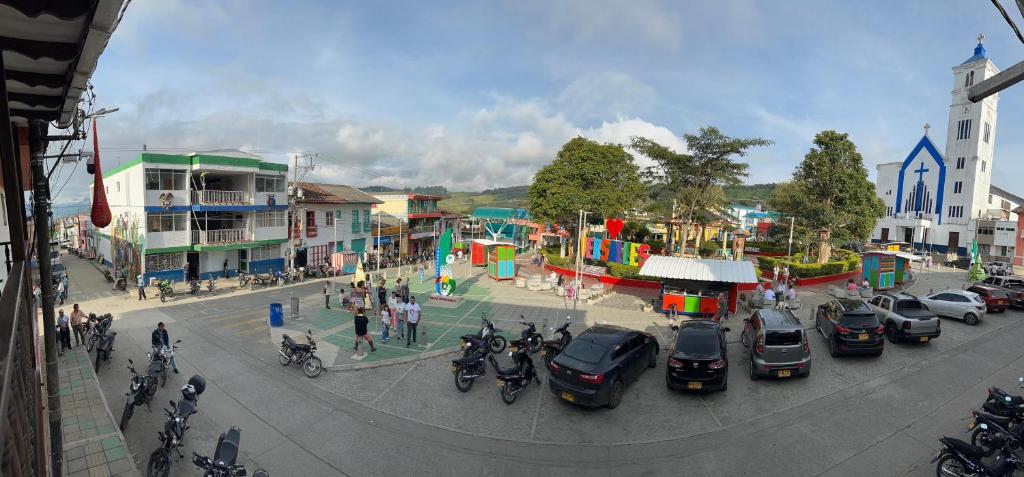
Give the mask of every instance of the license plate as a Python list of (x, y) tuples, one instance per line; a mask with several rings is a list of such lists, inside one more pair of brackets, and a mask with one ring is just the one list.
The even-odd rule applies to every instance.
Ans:
[(688, 389), (695, 390), (703, 389), (702, 388), (703, 383), (701, 382), (688, 382)]
[(496, 380), (496, 384), (499, 389), (502, 388), (503, 388), (504, 383), (502, 380), (498, 379)]
[(858, 336), (858, 340), (861, 341), (865, 341), (869, 339), (869, 335), (867, 334), (859, 334)]
[(791, 375), (791, 370), (779, 370), (778, 373), (778, 377), (783, 378), (790, 377)]
[(930, 337), (926, 336), (922, 336), (921, 338), (920, 336), (920, 342), (925, 342), (929, 341)]
[(451, 365), (451, 370), (452, 374), (456, 374), (458, 369), (458, 367), (453, 365), (452, 367)]
[(571, 392), (565, 391), (561, 393), (561, 395), (562, 399), (569, 402), (574, 402), (574, 396)]

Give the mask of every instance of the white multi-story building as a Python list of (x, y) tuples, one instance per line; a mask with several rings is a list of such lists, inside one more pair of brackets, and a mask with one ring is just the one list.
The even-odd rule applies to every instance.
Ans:
[(360, 254), (372, 250), (372, 239), (373, 225), (371, 221), (371, 210), (374, 205), (383, 202), (370, 195), (350, 186), (299, 182), (297, 185), (303, 196), (295, 204), (296, 215), (305, 219), (300, 226), (293, 226), (292, 240), (296, 240), (296, 266), (318, 266), (326, 261), (333, 252), (352, 252)]
[(981, 254), (1005, 258), (1014, 256), (1017, 214), (1012, 211), (1023, 202), (1021, 198), (993, 185), (992, 178), (998, 95), (993, 95), (973, 104), (968, 98), (968, 90), (971, 86), (996, 74), (999, 70), (986, 56), (981, 35), (973, 55), (961, 64), (953, 67), (953, 87), (947, 127), (945, 154), (941, 154), (929, 136), (927, 124), (923, 136), (904, 161), (878, 165), (876, 192), (886, 205), (886, 215), (876, 226), (871, 239), (876, 242), (898, 241), (911, 243), (916, 248), (942, 253), (969, 254), (973, 240), (978, 239)]
[(138, 158), (104, 173), (104, 184), (113, 219), (106, 228), (92, 230), (95, 253), (102, 255), (104, 263), (133, 277), (138, 273), (150, 278), (184, 280), (183, 267), (187, 262), (190, 274), (201, 279), (235, 274), (240, 270), (254, 274), (284, 269), (284, 244), (287, 239), (286, 165), (267, 162), (253, 155), (237, 151), (217, 151), (184, 155), (142, 153)]

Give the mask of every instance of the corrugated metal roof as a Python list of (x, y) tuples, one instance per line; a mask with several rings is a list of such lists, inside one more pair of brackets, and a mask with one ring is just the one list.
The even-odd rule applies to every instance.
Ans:
[(305, 198), (302, 202), (313, 203), (334, 203), (339, 204), (348, 203), (379, 204), (383, 202), (375, 197), (353, 187), (344, 185), (302, 182), (298, 182), (298, 186), (305, 191)]
[(640, 271), (640, 275), (663, 278), (715, 282), (738, 283), (757, 283), (757, 277), (752, 262), (744, 260), (737, 261), (706, 259), (696, 259), (651, 255), (645, 262)]

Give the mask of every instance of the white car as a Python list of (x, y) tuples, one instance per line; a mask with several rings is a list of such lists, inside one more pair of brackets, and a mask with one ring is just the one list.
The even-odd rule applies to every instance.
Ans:
[(987, 312), (985, 301), (981, 296), (974, 292), (956, 289), (949, 289), (935, 293), (931, 293), (918, 300), (931, 312), (941, 317), (959, 319), (970, 325), (977, 325)]
[(1011, 263), (995, 261), (996, 262), (991, 262), (984, 267), (987, 274), (993, 276), (1014, 275), (1014, 268)]

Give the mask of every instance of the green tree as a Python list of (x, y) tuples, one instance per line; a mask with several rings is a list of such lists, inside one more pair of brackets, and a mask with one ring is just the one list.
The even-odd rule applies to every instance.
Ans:
[[(633, 156), (620, 145), (602, 144), (580, 137), (576, 137), (567, 142), (557, 154), (553, 162), (537, 172), (528, 192), (529, 209), (532, 216), (542, 221), (560, 224), (575, 236), (578, 225), (579, 210), (590, 212), (593, 219), (601, 218), (622, 217), (627, 210), (631, 210), (645, 198), (646, 192)], [(571, 254), (577, 241), (573, 240), (569, 243)]]
[(772, 207), (787, 216), (793, 216), (798, 224), (817, 234), (818, 252), (818, 264), (829, 261), (833, 244), (854, 240), (866, 240), (877, 222), (884, 214), (884, 204), (876, 195), (874, 184), (868, 180), (862, 157), (847, 134), (827, 130), (815, 135), (814, 145), (794, 172), (791, 181), (777, 186), (769, 202)]
[[(747, 175), (748, 164), (736, 160), (747, 155), (749, 148), (771, 145), (772, 141), (760, 138), (735, 138), (722, 134), (715, 126), (700, 128), (697, 135), (689, 134), (684, 135), (689, 153), (676, 152), (652, 140), (641, 137), (632, 137), (631, 148), (653, 160), (655, 165), (644, 169), (643, 177), (653, 186), (656, 196), (664, 200), (674, 201), (670, 214), (671, 219), (682, 218), (683, 230), (688, 230), (695, 219), (694, 214), (700, 210), (716, 209), (724, 204), (725, 196), (721, 189), (727, 186), (739, 186)], [(669, 229), (669, 239), (674, 236)]]

